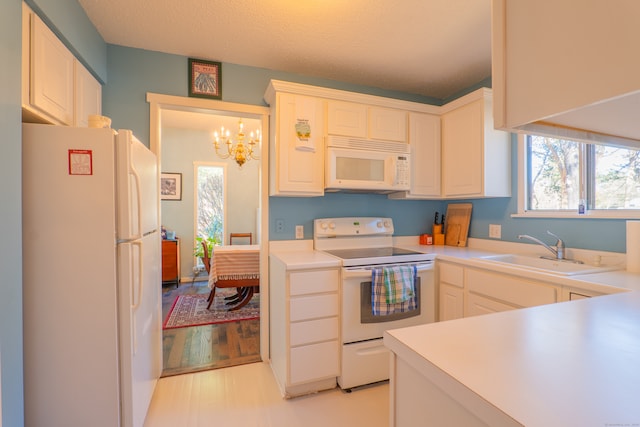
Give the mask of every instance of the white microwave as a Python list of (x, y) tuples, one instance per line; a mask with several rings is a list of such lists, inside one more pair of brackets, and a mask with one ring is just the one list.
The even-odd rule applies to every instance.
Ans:
[(410, 184), (410, 148), (408, 144), (403, 142), (368, 140), (335, 136), (328, 136), (326, 143), (325, 190), (347, 190), (394, 191), (409, 190)]

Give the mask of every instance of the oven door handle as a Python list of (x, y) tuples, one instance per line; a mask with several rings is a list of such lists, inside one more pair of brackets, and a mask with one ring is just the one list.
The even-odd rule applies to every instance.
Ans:
[[(343, 278), (364, 277), (371, 277), (372, 273), (371, 272), (371, 268), (368, 269), (364, 268), (342, 268), (342, 274)], [(434, 269), (434, 263), (424, 263), (422, 264), (416, 264), (418, 273)]]

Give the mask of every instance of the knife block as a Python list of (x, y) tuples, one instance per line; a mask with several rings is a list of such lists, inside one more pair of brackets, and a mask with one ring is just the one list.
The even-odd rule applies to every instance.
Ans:
[(434, 245), (444, 245), (445, 243), (445, 237), (443, 233), (442, 232), (442, 228), (443, 228), (442, 224), (434, 224), (433, 227), (433, 241)]

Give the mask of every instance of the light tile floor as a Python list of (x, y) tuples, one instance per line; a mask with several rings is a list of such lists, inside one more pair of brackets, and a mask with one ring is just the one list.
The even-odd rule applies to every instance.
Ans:
[(269, 364), (261, 362), (227, 368), (163, 378), (158, 381), (144, 427), (201, 427), (208, 426), (261, 427), (351, 427), (356, 426), (389, 427), (389, 387), (387, 383), (357, 389), (350, 393), (344, 392), (338, 388), (306, 396), (289, 399), (282, 398)]

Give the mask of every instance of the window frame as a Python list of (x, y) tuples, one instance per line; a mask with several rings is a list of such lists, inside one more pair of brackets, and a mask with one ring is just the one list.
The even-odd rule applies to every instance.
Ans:
[[(527, 209), (526, 200), (528, 196), (527, 179), (527, 154), (525, 133), (517, 133), (517, 213), (510, 215), (514, 218), (523, 218), (592, 219), (640, 219), (640, 210), (622, 209), (608, 210), (602, 209), (592, 210), (588, 202), (584, 214), (578, 214), (577, 210), (531, 210)], [(585, 174), (581, 172), (581, 193), (587, 194), (587, 186)], [(585, 167), (584, 160), (584, 156), (581, 155), (581, 163), (580, 167), (581, 171)], [(585, 141), (576, 140), (583, 143)]]

